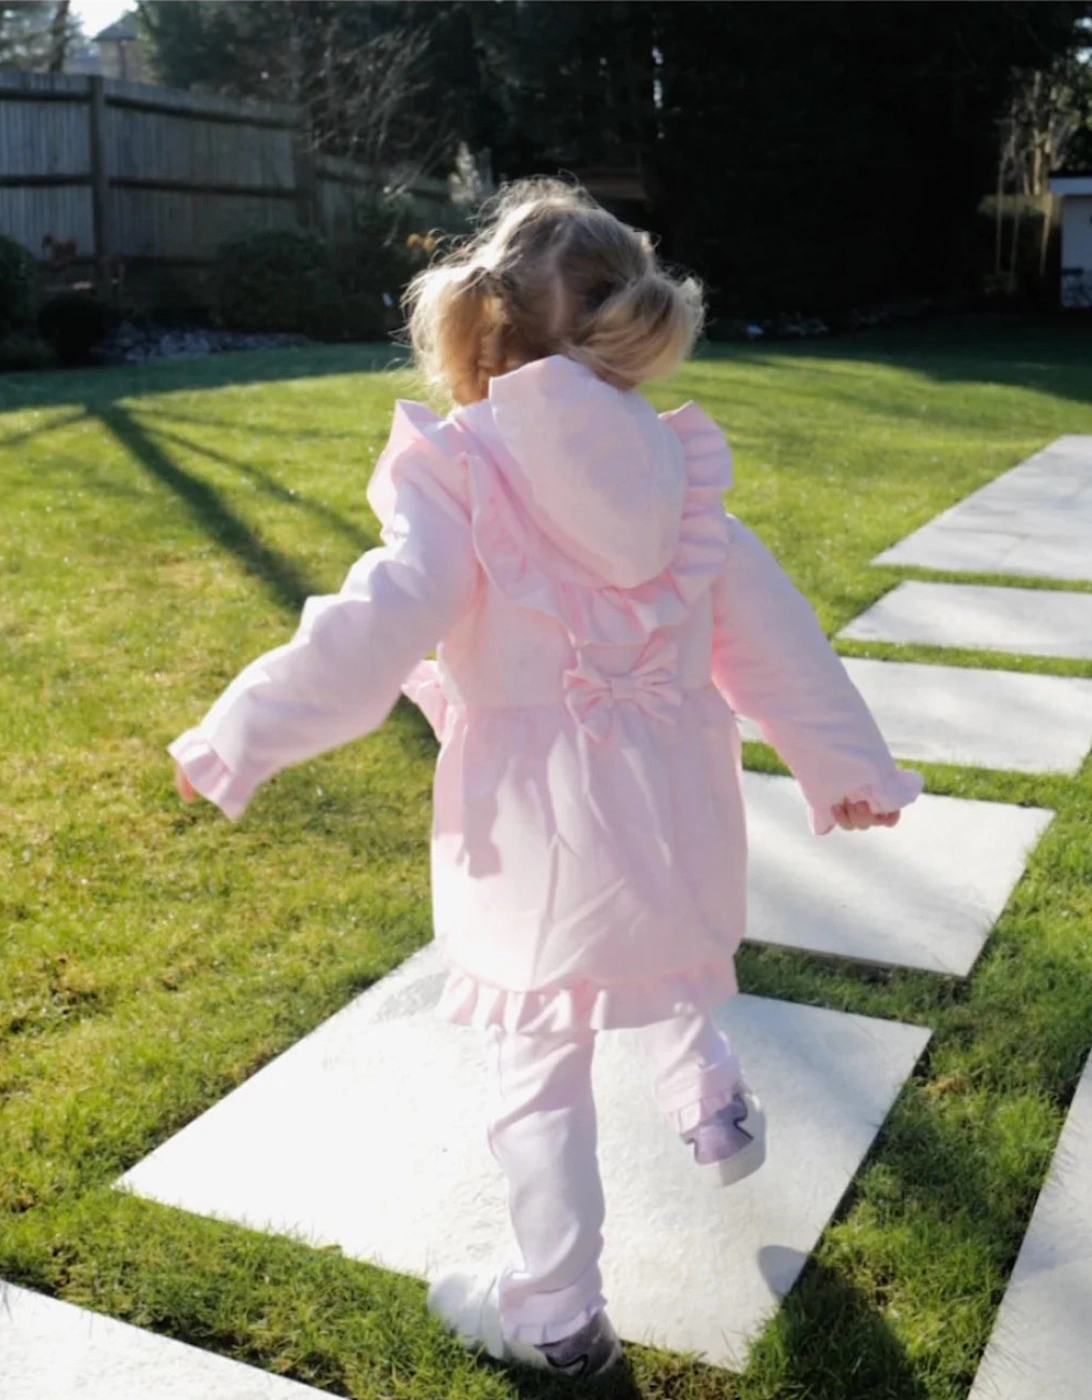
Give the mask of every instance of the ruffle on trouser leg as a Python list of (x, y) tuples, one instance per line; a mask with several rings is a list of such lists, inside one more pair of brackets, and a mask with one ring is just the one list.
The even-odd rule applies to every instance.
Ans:
[(504, 1334), (511, 1341), (535, 1345), (559, 1341), (571, 1336), (587, 1324), (607, 1303), (600, 1289), (599, 1265), (597, 1260), (580, 1279), (566, 1289), (530, 1297), (523, 1295), (516, 1305), (506, 1295), (510, 1294), (509, 1278), (518, 1282), (518, 1274), (512, 1270), (503, 1271), (499, 1282), (498, 1293)]
[(713, 1024), (709, 1017), (693, 1014), (655, 1023), (641, 1029), (640, 1036), (653, 1076), (653, 1086), (657, 1105), (680, 1134), (689, 1131), (731, 1101), (743, 1083), (742, 1069), (729, 1041)]
[(595, 1035), (589, 1030), (554, 1036), (508, 1035), (494, 1027), (488, 1037), (495, 1079), (488, 1142), (507, 1181), (510, 1213), (519, 1260), (500, 1274), (498, 1297), (503, 1333), (510, 1341), (539, 1344), (569, 1337), (605, 1306), (600, 1273), (604, 1203), (597, 1158), (597, 1123), (590, 1079)]

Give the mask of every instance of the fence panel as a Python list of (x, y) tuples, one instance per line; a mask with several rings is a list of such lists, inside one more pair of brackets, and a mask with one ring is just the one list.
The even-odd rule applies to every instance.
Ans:
[(272, 200), (261, 195), (245, 196), (178, 190), (116, 188), (111, 191), (110, 206), (114, 252), (122, 258), (186, 263), (212, 262), (221, 244), (252, 232), (272, 228), (292, 228), (296, 226), (295, 209), (290, 199)]
[[(294, 108), (77, 76), (47, 76), (0, 71), (0, 232), (17, 239), (41, 258), (44, 238), (76, 242), (80, 258), (95, 260), (103, 277), (114, 259), (182, 267), (208, 265), (223, 242), (262, 229), (310, 226), (336, 242), (351, 235), (355, 201), (383, 187), (385, 173), (341, 159), (303, 155), (301, 114)], [(422, 229), (443, 221), (451, 206), (448, 186), (443, 180), (418, 179), (408, 185)]]
[(137, 180), (208, 187), (221, 186), (294, 191), (293, 136), (291, 129), (253, 128), (199, 118), (108, 105), (106, 136), (106, 165), (111, 180)]
[(39, 257), (43, 255), (43, 243), (47, 236), (63, 241), (75, 239), (80, 250), (90, 250), (93, 245), (93, 218), (91, 192), (88, 184), (56, 187), (0, 188), (0, 232), (17, 240)]
[(0, 177), (86, 176), (91, 168), (86, 101), (43, 102), (32, 99), (6, 99), (0, 106)]

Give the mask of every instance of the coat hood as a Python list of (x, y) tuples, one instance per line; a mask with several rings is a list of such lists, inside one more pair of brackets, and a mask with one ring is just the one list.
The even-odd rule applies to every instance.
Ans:
[(488, 448), (517, 504), (558, 551), (614, 588), (633, 589), (660, 575), (671, 562), (679, 542), (688, 479), (682, 441), (640, 394), (611, 387), (582, 365), (561, 356), (551, 356), (491, 380), (489, 399), (458, 411), (454, 416)]

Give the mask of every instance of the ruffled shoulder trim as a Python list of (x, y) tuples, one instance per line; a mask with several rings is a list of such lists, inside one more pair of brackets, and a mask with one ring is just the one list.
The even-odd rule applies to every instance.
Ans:
[(465, 521), (469, 508), (466, 481), (466, 453), (463, 433), (456, 425), (415, 400), (396, 400), (389, 441), (378, 459), (367, 492), (368, 503), (386, 531), (391, 524), (396, 511), (397, 491), (401, 482), (410, 480), (452, 513)]
[(690, 401), (679, 408), (660, 415), (661, 419), (677, 434), (682, 442), (692, 477), (701, 480), (709, 488), (715, 487), (722, 492), (728, 490), (733, 483), (733, 466), (731, 452), (722, 430), (697, 403)]
[(517, 500), (499, 467), (482, 451), (467, 453), (472, 487), (472, 524), (476, 553), (491, 582), (515, 604), (549, 616), (563, 626), (574, 645), (642, 645), (655, 630), (684, 622), (695, 602), (720, 573), (730, 550), (730, 528), (721, 497), (732, 481), (731, 456), (722, 432), (695, 403), (661, 416), (664, 423), (678, 436), (683, 448), (686, 477), (678, 542), (667, 567), (656, 577), (634, 588), (613, 587), (556, 548)]

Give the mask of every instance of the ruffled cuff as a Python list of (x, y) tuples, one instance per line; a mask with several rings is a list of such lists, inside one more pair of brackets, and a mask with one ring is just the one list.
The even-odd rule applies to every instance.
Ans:
[(883, 779), (851, 790), (833, 803), (817, 806), (809, 802), (810, 821), (814, 835), (825, 835), (835, 828), (834, 806), (844, 802), (867, 802), (873, 817), (890, 814), (911, 804), (924, 790), (924, 779), (918, 771), (893, 767)]
[(213, 802), (231, 820), (236, 820), (242, 815), (254, 792), (256, 785), (235, 773), (223, 762), (198, 727), (185, 732), (169, 745), (167, 750), (180, 766), (191, 784), (200, 795)]

